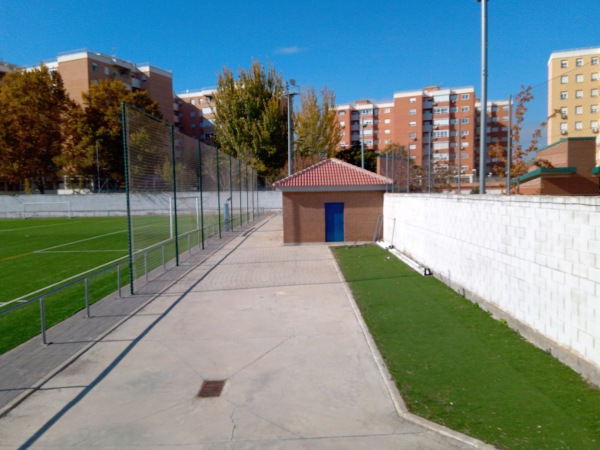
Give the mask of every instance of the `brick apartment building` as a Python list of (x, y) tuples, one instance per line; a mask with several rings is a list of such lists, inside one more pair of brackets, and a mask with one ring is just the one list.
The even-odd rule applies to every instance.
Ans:
[(559, 114), (548, 122), (548, 145), (565, 138), (576, 138), (594, 136), (598, 133), (600, 122), (600, 47), (558, 51), (552, 53), (548, 62), (548, 114), (552, 115), (555, 110), (560, 110)]
[(196, 91), (188, 91), (181, 93), (175, 95), (175, 114), (174, 123), (181, 132), (187, 135), (209, 144), (214, 143), (215, 129), (213, 121), (214, 117), (214, 96), (217, 89), (204, 89)]
[[(388, 145), (393, 143), (408, 147), (414, 162), (421, 166), (427, 164), (429, 152), (431, 148), (433, 164), (436, 168), (457, 170), (459, 158), (458, 152), (460, 139), (460, 157), (461, 173), (471, 178), (478, 172), (480, 103), (476, 97), (474, 87), (442, 89), (437, 86), (430, 86), (420, 90), (396, 92), (391, 102), (375, 103), (369, 100), (359, 100), (354, 103), (337, 106), (337, 118), (342, 130), (341, 149), (363, 142), (365, 147), (377, 151), (383, 151)], [(506, 146), (509, 118), (508, 101), (489, 101), (488, 106), (488, 143), (500, 142)]]

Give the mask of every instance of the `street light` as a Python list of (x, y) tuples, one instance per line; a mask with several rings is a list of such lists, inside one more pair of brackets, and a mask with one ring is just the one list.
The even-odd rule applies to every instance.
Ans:
[(288, 85), (286, 81), (286, 90), (285, 95), (287, 98), (287, 111), (288, 133), (288, 176), (292, 176), (293, 162), (293, 135), (292, 116), (291, 112), (293, 104), (293, 96), (298, 94), (290, 92), (290, 85), (295, 87), (295, 80), (291, 79)]
[(481, 70), (482, 74), (481, 83), (481, 102), (480, 125), (480, 183), (479, 194), (485, 194), (485, 180), (486, 158), (487, 118), (487, 6), (488, 0), (475, 0), (481, 4)]

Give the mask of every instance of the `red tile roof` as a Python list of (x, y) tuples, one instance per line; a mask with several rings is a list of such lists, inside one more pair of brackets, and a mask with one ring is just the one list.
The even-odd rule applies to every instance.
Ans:
[(331, 158), (322, 161), (290, 176), (278, 181), (273, 185), (277, 188), (330, 187), (374, 187), (379, 186), (383, 189), (388, 185), (392, 183), (391, 179), (382, 176), (335, 158)]

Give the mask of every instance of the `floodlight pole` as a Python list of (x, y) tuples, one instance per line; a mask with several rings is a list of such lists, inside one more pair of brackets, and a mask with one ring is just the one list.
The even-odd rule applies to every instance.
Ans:
[(431, 187), (432, 179), (431, 175), (432, 167), (432, 154), (431, 156), (432, 148), (432, 131), (430, 128), (429, 132), (428, 149), (428, 193), (432, 193), (432, 185)]
[(99, 155), (99, 148), (98, 141), (96, 141), (95, 144), (96, 161), (97, 175), (97, 193), (100, 193), (101, 182), (100, 179), (100, 174)]
[(487, 6), (488, 0), (475, 0), (481, 4), (481, 87), (481, 101), (480, 124), (480, 179), (479, 194), (486, 194), (485, 186), (486, 162), (487, 126), (487, 80), (488, 76), (487, 71)]
[(295, 80), (290, 80), (289, 84), (286, 80), (286, 87), (287, 107), (288, 136), (288, 176), (291, 176), (293, 171), (293, 132), (292, 119), (293, 95), (297, 95), (290, 92), (290, 83), (293, 87), (295, 84)]
[(511, 146), (512, 134), (512, 95), (509, 95), (508, 106), (509, 117), (507, 143), (507, 195), (510, 195), (511, 187), (511, 168), (512, 150)]

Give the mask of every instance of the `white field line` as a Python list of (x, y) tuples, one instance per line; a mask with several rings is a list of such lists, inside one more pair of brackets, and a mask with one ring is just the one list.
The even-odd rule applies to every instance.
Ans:
[[(32, 229), (51, 227), (59, 226), (63, 226), (66, 224), (62, 223), (57, 223), (59, 224), (40, 225), (36, 226), (22, 227), (17, 228), (7, 229), (0, 230), (0, 233), (7, 232), (18, 231)], [(75, 221), (73, 222), (69, 222), (68, 225), (81, 223), (81, 221)]]
[(120, 230), (122, 231), (118, 231), (105, 234), (92, 237), (80, 240), (54, 246), (34, 251), (33, 253), (43, 253), (49, 250), (52, 250), (58, 248), (64, 247), (83, 242), (85, 242), (111, 235), (122, 233), (126, 233), (128, 231), (126, 230)]
[(129, 250), (125, 249), (116, 249), (112, 250), (108, 249), (109, 250), (61, 250), (55, 251), (49, 250), (37, 251), (33, 253), (88, 253), (93, 253), (114, 252), (126, 252)]
[(35, 296), (37, 294), (75, 279), (87, 274), (98, 270), (104, 267), (115, 263), (124, 259), (128, 257), (128, 255), (121, 257), (114, 260), (80, 273), (58, 282), (43, 288), (20, 297), (0, 304), (0, 306), (3, 306), (19, 302), (24, 303), (26, 298)]

